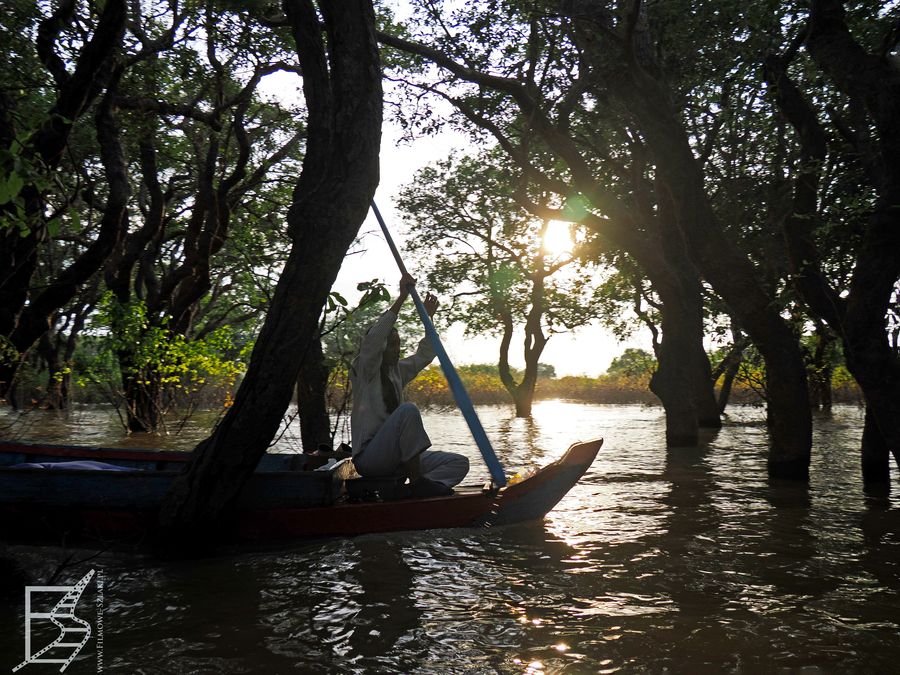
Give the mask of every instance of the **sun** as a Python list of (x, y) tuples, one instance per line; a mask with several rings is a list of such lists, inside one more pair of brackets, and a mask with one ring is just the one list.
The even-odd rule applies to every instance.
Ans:
[(570, 230), (570, 224), (566, 222), (555, 220), (551, 220), (548, 224), (544, 237), (543, 246), (547, 254), (558, 257), (564, 255), (571, 254), (574, 244)]

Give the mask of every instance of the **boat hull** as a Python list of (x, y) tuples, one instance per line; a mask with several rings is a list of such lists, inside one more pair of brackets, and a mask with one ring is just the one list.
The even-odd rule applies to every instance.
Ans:
[[(341, 501), (342, 487), (352, 468), (348, 460), (329, 472), (291, 470), (303, 458), (267, 455), (242, 493), (230, 536), (232, 541), (269, 542), (407, 530), (495, 526), (539, 519), (553, 508), (590, 467), (603, 442), (599, 440), (573, 444), (562, 457), (522, 481), (500, 489), (458, 488), (454, 495), (421, 499), (348, 503)], [(158, 508), (179, 467), (183, 467), (189, 453), (0, 444), (0, 536), (2, 540), (36, 540), (54, 543), (78, 541), (139, 544), (150, 539), (154, 530)], [(139, 470), (114, 471), (8, 468), (17, 461), (61, 461), (83, 459), (114, 463)]]

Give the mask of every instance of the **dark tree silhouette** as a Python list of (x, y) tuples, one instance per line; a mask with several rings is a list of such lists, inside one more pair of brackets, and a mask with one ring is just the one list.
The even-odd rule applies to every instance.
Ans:
[(324, 0), (316, 7), (311, 0), (285, 0), (284, 10), (296, 42), (308, 112), (306, 153), (288, 216), (293, 245), (234, 404), (210, 437), (198, 445), (185, 472), (176, 480), (160, 512), (160, 523), (168, 533), (167, 543), (194, 546), (211, 541), (226, 526), (239, 493), (275, 434), (289, 402), (301, 365), (318, 334), (320, 313), (346, 253), (366, 215), (379, 179), (378, 163), (382, 116), (382, 85), (373, 6), (369, 0)]

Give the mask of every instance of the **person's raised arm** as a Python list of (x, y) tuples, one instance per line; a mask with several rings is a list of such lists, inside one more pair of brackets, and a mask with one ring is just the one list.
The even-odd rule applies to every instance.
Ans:
[(409, 294), (411, 288), (415, 283), (415, 279), (408, 275), (404, 275), (400, 282), (400, 293), (395, 301), (388, 311), (384, 312), (368, 330), (362, 339), (359, 353), (351, 367), (360, 374), (372, 375), (380, 365), (388, 336), (397, 318), (399, 310)]
[(411, 290), (415, 285), (415, 279), (407, 273), (402, 275), (400, 282), (400, 293), (390, 309), (390, 311), (394, 313), (395, 316), (399, 315), (399, 312), (406, 299), (409, 297)]
[[(430, 340), (426, 336), (421, 339), (417, 349), (414, 354), (401, 360), (398, 365), (401, 377), (401, 381), (404, 386), (414, 379), (418, 373), (432, 362), (436, 355)], [(427, 312), (430, 318), (433, 318), (438, 308), (439, 304), (438, 298), (432, 293), (428, 293), (423, 301), (423, 305)]]

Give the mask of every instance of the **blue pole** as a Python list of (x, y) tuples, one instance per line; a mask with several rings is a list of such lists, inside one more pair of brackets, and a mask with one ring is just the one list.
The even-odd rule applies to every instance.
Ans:
[[(444, 347), (415, 287), (411, 287), (411, 294), (427, 335), (436, 353), (448, 384), (487, 466), (495, 485), (502, 487), (507, 484), (503, 467), (500, 463), (474, 408), (471, 400), (461, 380)], [(408, 274), (400, 254), (376, 205), (373, 200), (372, 207), (386, 240), (402, 274)]]

